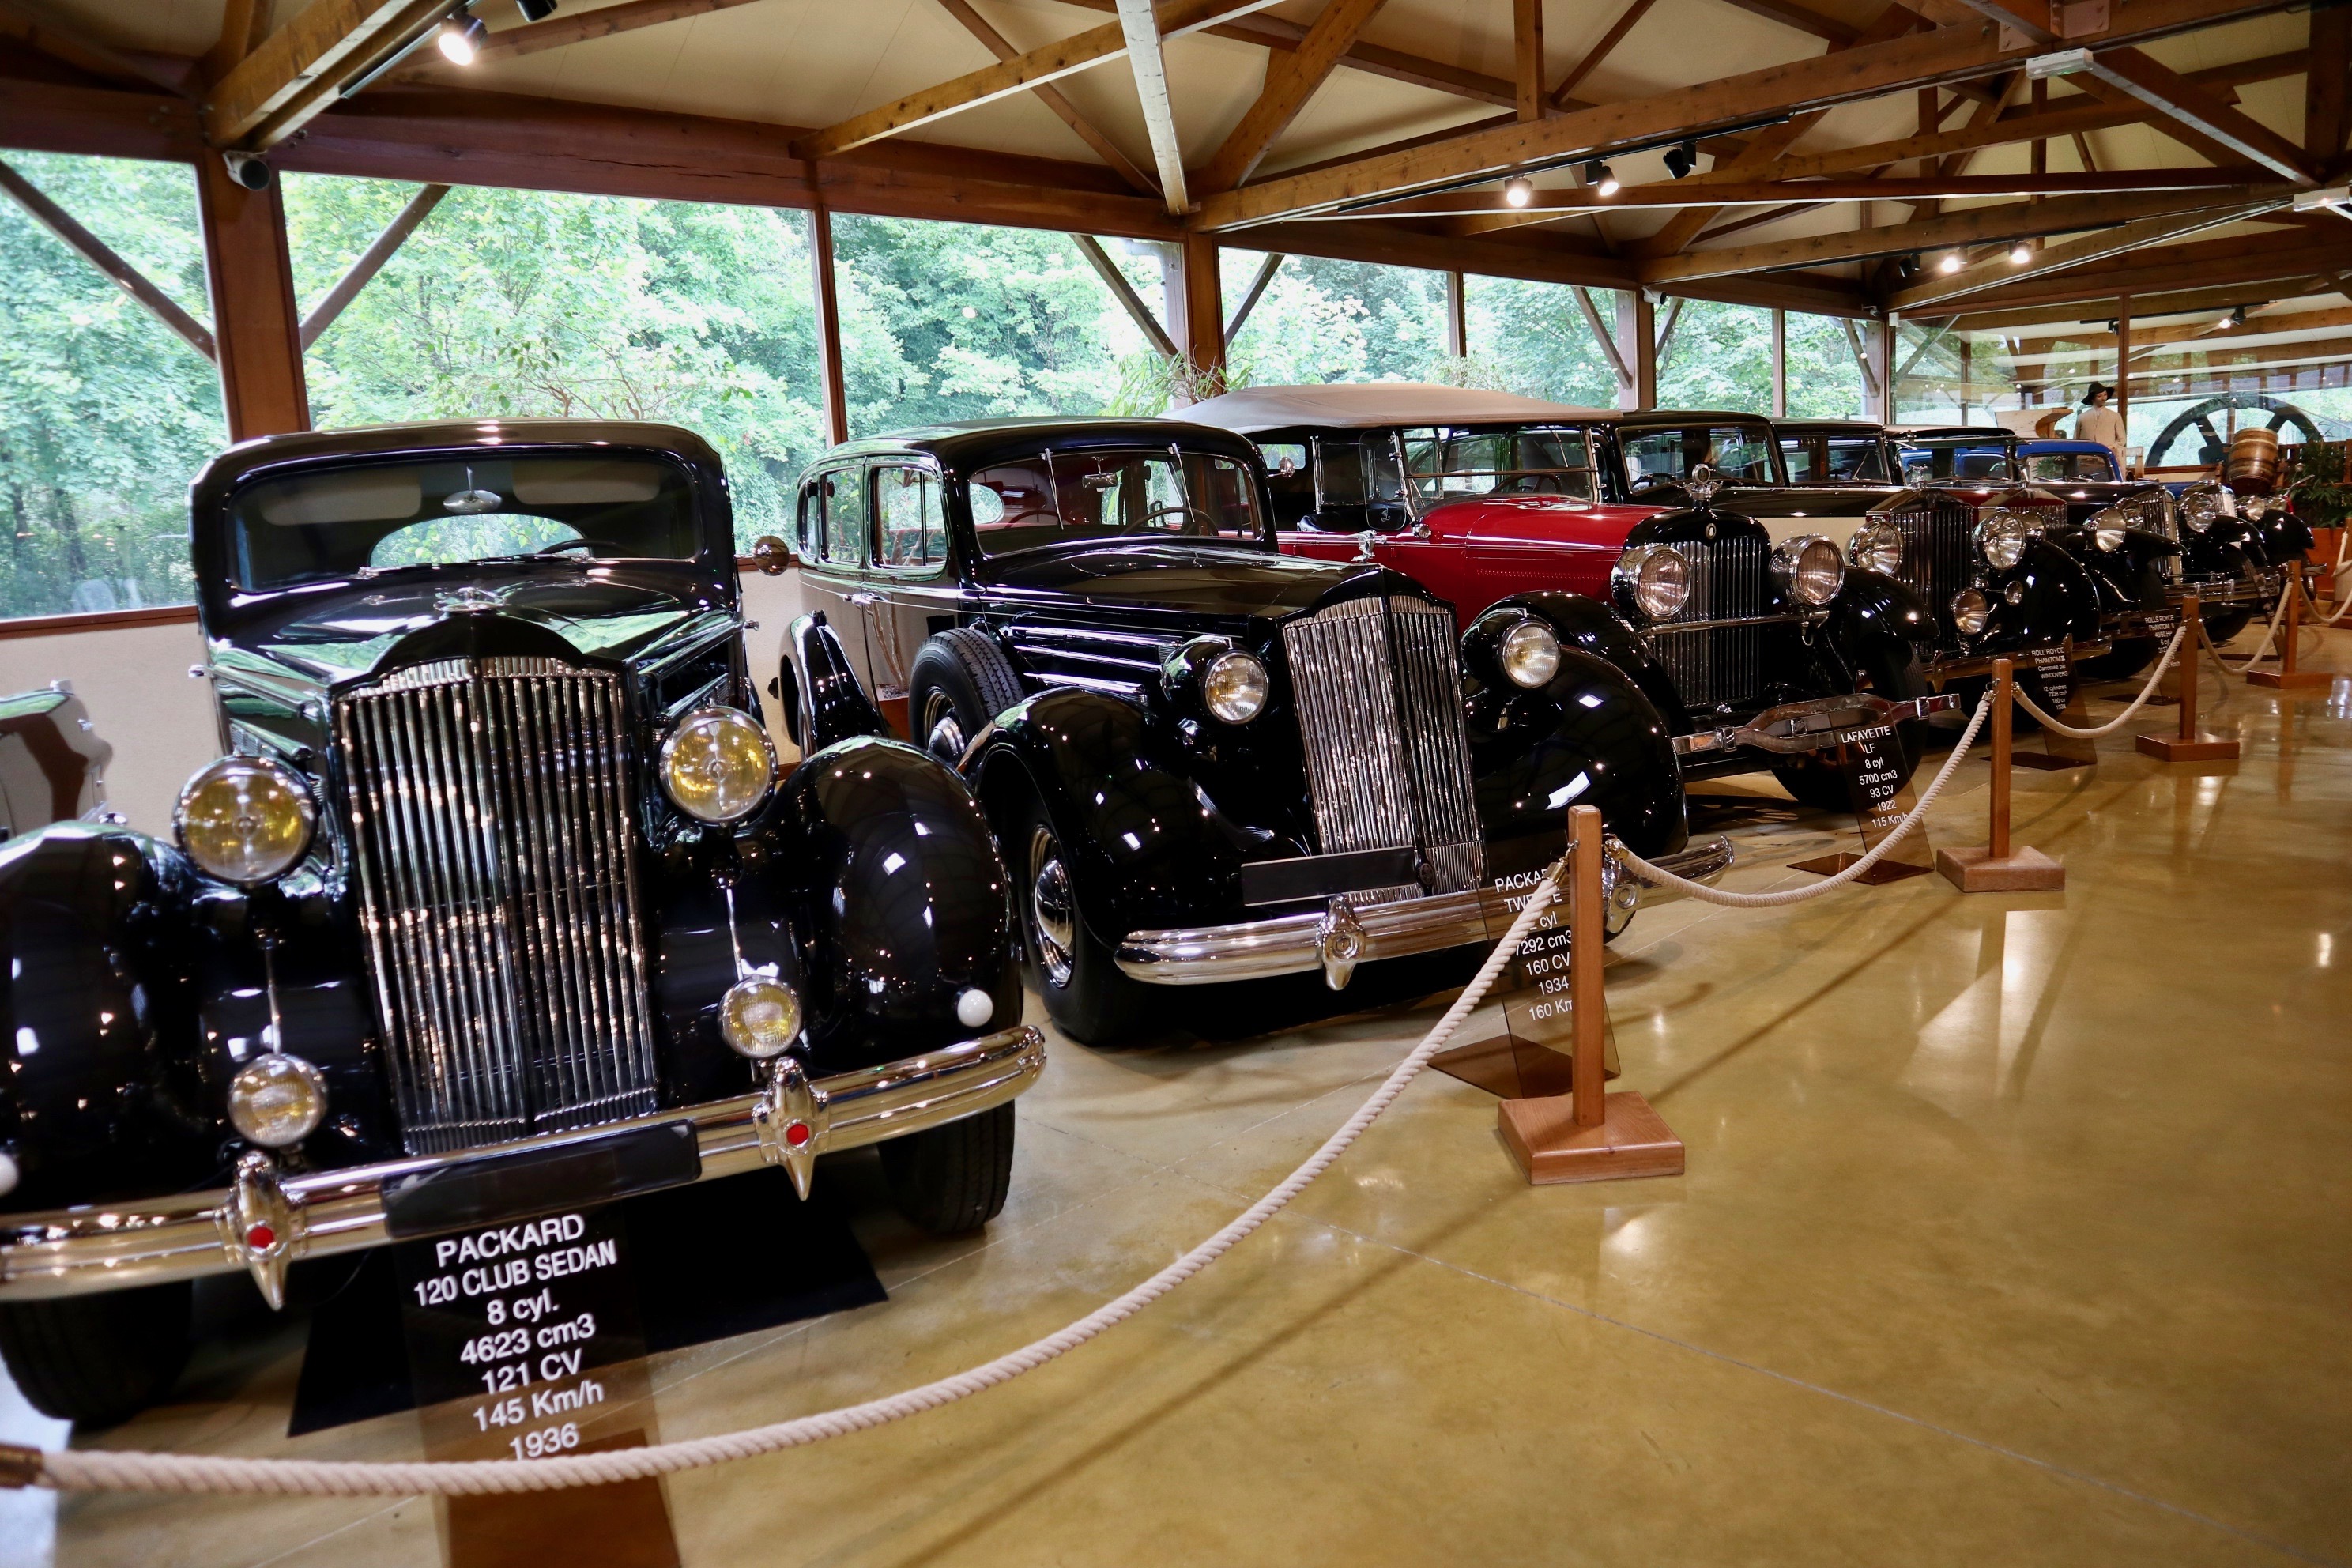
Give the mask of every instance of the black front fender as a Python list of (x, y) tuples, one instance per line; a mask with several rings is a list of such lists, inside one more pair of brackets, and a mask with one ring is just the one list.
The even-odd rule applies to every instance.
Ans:
[(1639, 854), (1654, 855), (1680, 850), (1687, 840), (1685, 805), (1666, 720), (1633, 679), (1614, 663), (1575, 646), (1562, 646), (1559, 670), (1541, 691), (1522, 691), (1504, 682), (1487, 686), (1471, 700), (1469, 720), (1475, 800), (1489, 847), (1490, 871), (1503, 875), (1541, 865), (1558, 852), (1569, 805), (1588, 805), (1601, 808), (1606, 827)]
[(1542, 616), (1564, 645), (1602, 660), (1621, 670), (1654, 708), (1678, 733), (1693, 727), (1673, 679), (1638, 632), (1612, 608), (1589, 597), (1560, 592), (1542, 592), (1517, 595), (1499, 602), (1496, 608), (1518, 607)]
[(2027, 647), (2053, 645), (2070, 637), (2077, 643), (2092, 642), (2098, 635), (2101, 612), (2098, 592), (2083, 566), (2055, 543), (2038, 538), (2032, 540), (2017, 565), (1996, 574), (1985, 592), (1993, 604), (1993, 620), (1975, 647), (1979, 654), (1997, 654)]
[(859, 680), (838, 639), (821, 611), (794, 618), (788, 630), (788, 641), (799, 668), (791, 679), (799, 705), (798, 720), (788, 728), (804, 752), (813, 752), (844, 740), (860, 736), (888, 736), (888, 727)]
[(1873, 654), (1906, 658), (1912, 650), (1931, 648), (1937, 636), (1936, 612), (1917, 593), (1891, 576), (1865, 568), (1848, 566), (1838, 595), (1832, 603), (1826, 623), (1827, 635), (1851, 669), (1873, 668)]

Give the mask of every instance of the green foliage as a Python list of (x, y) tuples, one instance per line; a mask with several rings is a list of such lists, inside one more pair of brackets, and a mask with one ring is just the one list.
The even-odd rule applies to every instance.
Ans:
[(2352, 442), (2305, 442), (2296, 448), (2299, 458), (2294, 493), (2294, 512), (2315, 527), (2342, 527), (2352, 518)]
[[(1431, 271), (1293, 256), (1286, 260), (1230, 347), (1231, 384), (1240, 386), (1426, 379), (1432, 360), (1444, 355), (1444, 276)], [(1230, 310), (1237, 308), (1264, 256), (1231, 250), (1224, 254), (1221, 282)]]
[(1771, 406), (1770, 312), (1763, 309), (1694, 300), (1685, 301), (1675, 319), (1675, 331), (1660, 363), (1658, 398), (1661, 406), (1769, 413)]
[[(1464, 382), (1564, 404), (1604, 408), (1616, 406), (1618, 388), (1615, 375), (1570, 289), (1565, 286), (1486, 277), (1466, 279), (1465, 313), (1471, 359), (1492, 371), (1491, 379)], [(1605, 322), (1613, 326), (1614, 294), (1604, 290), (1594, 298)]]
[[(0, 204), (0, 508), (10, 535), (0, 578), (0, 616), (49, 615), (187, 602), (194, 590), (187, 558), (186, 484), (202, 463), (226, 441), (215, 367), (13, 202)], [(207, 313), (193, 174), (184, 165), (24, 153), (9, 155), (17, 170), (198, 318)]]

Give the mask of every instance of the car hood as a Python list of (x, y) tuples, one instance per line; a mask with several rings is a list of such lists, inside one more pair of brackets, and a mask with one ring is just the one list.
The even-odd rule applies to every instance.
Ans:
[(1433, 505), (1423, 519), (1431, 535), (1438, 540), (1505, 541), (1574, 543), (1620, 542), (1634, 526), (1670, 509), (1651, 503), (1599, 503), (1557, 495), (1466, 498)]
[(709, 598), (679, 577), (638, 576), (614, 566), (506, 579), (475, 576), (459, 583), (445, 576), (356, 585), (339, 584), (311, 603), (295, 603), (287, 616), (242, 627), (233, 641), (214, 643), (214, 663), (224, 670), (273, 673), (333, 688), (363, 679), (385, 668), (428, 659), (496, 654), (534, 655), (626, 665), (733, 625), (732, 609)]
[(1379, 579), (1394, 578), (1392, 590), (1425, 598), (1425, 592), (1403, 578), (1370, 563), (1324, 562), (1239, 546), (1141, 543), (1040, 550), (992, 563), (989, 590), (1018, 605), (1028, 600), (1044, 609), (1076, 605), (1146, 614), (1155, 611), (1213, 617), (1280, 618), (1354, 595)]

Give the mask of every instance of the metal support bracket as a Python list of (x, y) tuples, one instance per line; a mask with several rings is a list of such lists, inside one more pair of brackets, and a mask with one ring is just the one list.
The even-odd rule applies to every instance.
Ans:
[(1778, 705), (1740, 726), (1726, 726), (1674, 737), (1672, 745), (1678, 758), (1747, 747), (1784, 755), (1831, 748), (1853, 733), (1959, 709), (1957, 695), (1940, 694), (1897, 701), (1869, 693), (1856, 693)]

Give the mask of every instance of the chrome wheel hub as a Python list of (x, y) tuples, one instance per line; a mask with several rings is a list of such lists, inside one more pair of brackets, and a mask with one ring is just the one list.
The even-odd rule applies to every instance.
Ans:
[(968, 742), (954, 714), (951, 702), (944, 692), (934, 691), (927, 696), (921, 719), (921, 731), (926, 751), (952, 767), (961, 761)]
[(1072, 977), (1076, 933), (1076, 916), (1069, 876), (1059, 851), (1058, 844), (1050, 831), (1041, 826), (1032, 835), (1029, 859), (1031, 870), (1030, 916), (1039, 961), (1048, 981), (1056, 988), (1066, 988)]

